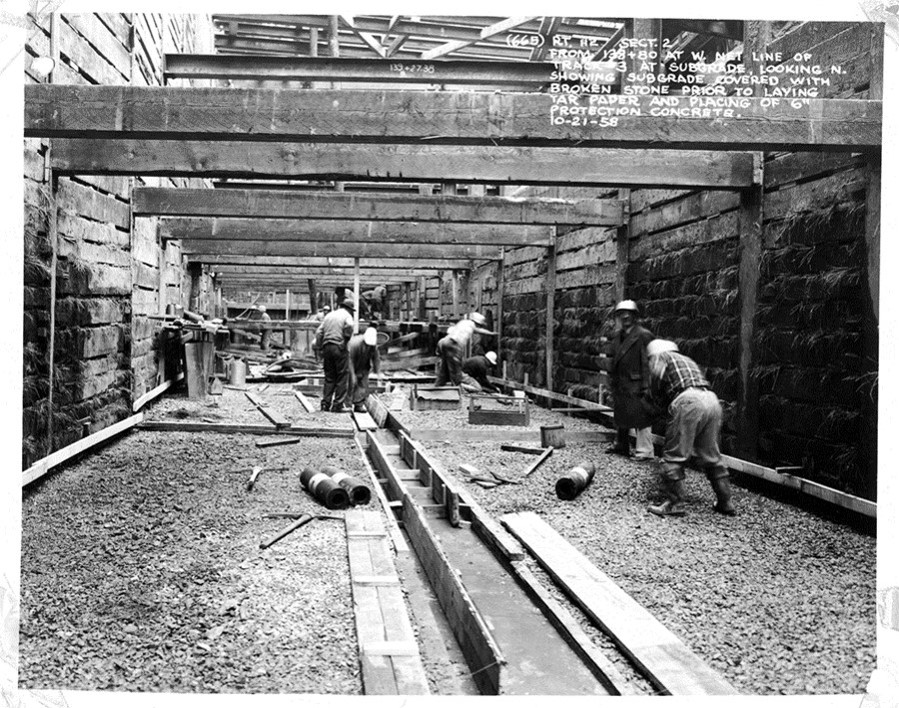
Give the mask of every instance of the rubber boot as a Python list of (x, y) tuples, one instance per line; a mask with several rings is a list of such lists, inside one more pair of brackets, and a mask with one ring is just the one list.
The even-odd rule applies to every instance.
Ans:
[(682, 516), (686, 513), (683, 505), (684, 491), (684, 484), (683, 480), (675, 481), (666, 480), (663, 480), (668, 497), (668, 499), (659, 505), (650, 505), (647, 509), (652, 513), (659, 516)]
[(719, 513), (730, 516), (736, 516), (736, 511), (732, 504), (731, 500), (732, 494), (730, 482), (728, 476), (710, 480), (710, 481), (717, 498), (717, 502), (714, 506), (714, 510)]
[(607, 448), (605, 452), (608, 454), (616, 454), (628, 457), (630, 456), (630, 448), (629, 429), (617, 429), (616, 442), (614, 446)]

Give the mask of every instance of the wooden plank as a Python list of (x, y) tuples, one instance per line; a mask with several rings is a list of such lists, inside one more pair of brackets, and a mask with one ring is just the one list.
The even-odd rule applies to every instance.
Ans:
[(135, 413), (139, 411), (142, 407), (159, 396), (184, 378), (184, 372), (177, 374), (176, 379), (168, 380), (144, 394), (134, 401), (132, 408)]
[(516, 561), (510, 564), (513, 572), (531, 600), (535, 603), (592, 672), (612, 695), (638, 695), (642, 693), (626, 680), (617, 668), (594, 644), (569, 611), (564, 608), (537, 579), (524, 562)]
[[(354, 439), (360, 454), (362, 462), (368, 474), (371, 484), (380, 502), (387, 520), (387, 531), (396, 554), (409, 554), (409, 547), (398, 525), (394, 509), (386, 496), (383, 488), (365, 450), (361, 436), (354, 435)], [(374, 533), (384, 534), (382, 530)]]
[(314, 219), (472, 223), (497, 223), (527, 225), (542, 224), (569, 224), (607, 226), (619, 225), (623, 218), (623, 204), (616, 200), (515, 199), (507, 197), (495, 197), (395, 195), (374, 195), (343, 193), (305, 193), (286, 190), (157, 188), (143, 187), (134, 189), (132, 197), (134, 215), (200, 217)]
[(129, 52), (118, 38), (101, 20), (99, 15), (87, 13), (68, 14), (63, 12), (62, 18), (91, 44), (126, 80), (130, 78), (130, 70), (131, 58)]
[(60, 209), (73, 215), (88, 217), (94, 220), (110, 223), (122, 229), (130, 229), (131, 225), (130, 209), (128, 204), (67, 179), (61, 179), (58, 184), (58, 203)]
[(273, 423), (278, 428), (290, 427), (291, 422), (278, 412), (272, 409), (268, 403), (263, 401), (254, 393), (247, 391), (245, 395), (261, 413)]
[(361, 412), (353, 411), (352, 416), (359, 430), (365, 431), (366, 430), (376, 429), (378, 426), (372, 416), (366, 412)]
[(532, 512), (503, 515), (501, 521), (535, 556), (540, 564), (558, 582), (581, 609), (602, 628), (660, 690), (669, 695), (735, 695), (737, 691), (648, 612), (554, 530)]
[(354, 243), (335, 244), (329, 241), (282, 242), (266, 242), (207, 240), (182, 241), (183, 252), (198, 261), (203, 261), (203, 255), (257, 255), (261, 257), (274, 256), (314, 256), (327, 257), (331, 255), (342, 257), (356, 257), (369, 259), (390, 258), (402, 258), (414, 260), (445, 257), (454, 258), (493, 260), (500, 257), (499, 247), (477, 245), (437, 245)]
[(344, 222), (336, 220), (287, 219), (255, 219), (204, 217), (190, 218), (162, 218), (159, 223), (160, 236), (164, 239), (214, 240), (287, 241), (293, 242), (310, 241), (328, 241), (334, 243), (359, 242), (374, 242), (399, 244), (544, 245), (549, 237), (548, 226), (489, 224), (459, 224), (432, 222), (425, 224), (410, 222)]
[(144, 421), (144, 413), (138, 413), (52, 453), (35, 463), (27, 469), (23, 471), (22, 482), (23, 487), (39, 479), (45, 475), (53, 468), (79, 454), (105, 441), (122, 432), (129, 430)]
[[(224, 256), (204, 256), (200, 258), (195, 254), (187, 254), (189, 261), (198, 260), (210, 266), (224, 266), (242, 265), (288, 267), (295, 266), (348, 268), (353, 266), (353, 258), (301, 256), (272, 256), (266, 257), (250, 255)], [(376, 273), (383, 269), (391, 269), (408, 268), (410, 259), (398, 258), (386, 258), (377, 260), (365, 259), (361, 261), (362, 267)], [(428, 260), (426, 264), (428, 269), (471, 268), (471, 260), (461, 259), (446, 259)], [(407, 340), (397, 338), (391, 344)], [(409, 333), (415, 337), (419, 333)]]
[(602, 187), (626, 187), (673, 186), (721, 189), (741, 188), (752, 185), (752, 159), (749, 153), (704, 151), (607, 149), (584, 147), (571, 148), (516, 147), (489, 145), (475, 147), (434, 145), (365, 145), (223, 141), (170, 141), (129, 139), (95, 140), (60, 138), (54, 141), (52, 164), (59, 173), (311, 179), (319, 178), (406, 181), (457, 181), (496, 183), (576, 185)]
[(176, 421), (144, 421), (139, 427), (146, 430), (181, 432), (216, 432), (230, 434), (239, 434), (270, 435), (274, 434), (316, 437), (340, 437), (351, 438), (355, 435), (353, 429), (323, 428), (316, 428), (293, 425), (289, 427), (277, 428), (272, 425), (226, 424), (198, 422)]
[(472, 144), (511, 140), (534, 145), (549, 141), (601, 147), (724, 149), (760, 150), (873, 149), (881, 145), (881, 100), (805, 99), (800, 106), (762, 104), (763, 99), (738, 97), (667, 97), (671, 109), (685, 112), (677, 117), (650, 116), (651, 98), (612, 95), (584, 97), (584, 109), (589, 99), (599, 98), (611, 110), (639, 111), (641, 115), (617, 115), (617, 126), (601, 125), (599, 120), (570, 121), (560, 110), (571, 106), (554, 105), (552, 95), (533, 93), (513, 94), (356, 90), (352, 92), (252, 89), (37, 85), (25, 85), (24, 137), (109, 137), (181, 140), (272, 140), (299, 141), (339, 137), (391, 143), (440, 136), (445, 143)]
[(315, 407), (312, 403), (304, 394), (304, 393), (298, 390), (294, 390), (294, 394), (307, 413), (312, 413), (315, 411)]

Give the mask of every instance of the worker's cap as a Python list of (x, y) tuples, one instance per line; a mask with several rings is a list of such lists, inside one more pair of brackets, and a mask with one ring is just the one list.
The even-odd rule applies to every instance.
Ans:
[(377, 346), (377, 330), (373, 327), (368, 327), (365, 331), (363, 335), (363, 339), (364, 343), (370, 346)]
[(330, 312), (331, 310), (330, 306), (326, 305), (322, 308), (323, 313), (324, 312)]
[(664, 352), (675, 352), (679, 351), (678, 346), (672, 341), (660, 339), (654, 339), (647, 344), (647, 356), (654, 356)]
[(629, 311), (637, 314), (639, 310), (637, 305), (635, 301), (631, 300), (623, 300), (617, 304), (614, 311), (616, 314), (620, 312), (625, 312)]
[(354, 310), (355, 308), (354, 300), (351, 298), (345, 298), (342, 303), (342, 307), (350, 310)]
[(473, 312), (469, 315), (469, 319), (473, 321), (477, 326), (482, 327), (486, 325), (487, 321), (484, 315), (477, 312)]
[(490, 364), (495, 366), (497, 362), (497, 357), (496, 352), (490, 351), (486, 353), (485, 357)]
[(267, 309), (265, 306), (261, 305), (259, 306), (258, 307), (258, 311), (264, 313), (268, 310)]

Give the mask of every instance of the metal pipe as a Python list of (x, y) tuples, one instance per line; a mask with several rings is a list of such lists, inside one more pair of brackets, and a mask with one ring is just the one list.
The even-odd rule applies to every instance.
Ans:
[(300, 478), (301, 484), (315, 499), (330, 509), (340, 510), (348, 508), (350, 501), (349, 496), (346, 490), (332, 480), (330, 476), (321, 472), (316, 472), (308, 467), (301, 472)]
[(351, 505), (367, 505), (371, 499), (371, 490), (360, 480), (333, 466), (324, 466), (321, 471), (330, 476), (331, 480), (347, 491)]
[(595, 467), (593, 463), (583, 463), (571, 469), (565, 476), (558, 479), (555, 489), (558, 498), (565, 500), (571, 500), (578, 496), (591, 482), (595, 473)]

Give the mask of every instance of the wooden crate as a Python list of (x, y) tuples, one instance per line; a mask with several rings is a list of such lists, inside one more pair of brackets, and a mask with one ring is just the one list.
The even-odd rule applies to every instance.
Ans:
[(459, 388), (455, 386), (440, 386), (414, 385), (410, 393), (410, 406), (412, 410), (458, 410), (461, 406), (461, 393)]
[(529, 426), (529, 408), (527, 399), (514, 396), (487, 396), (474, 394), (470, 397), (468, 422), (472, 424), (491, 425)]

